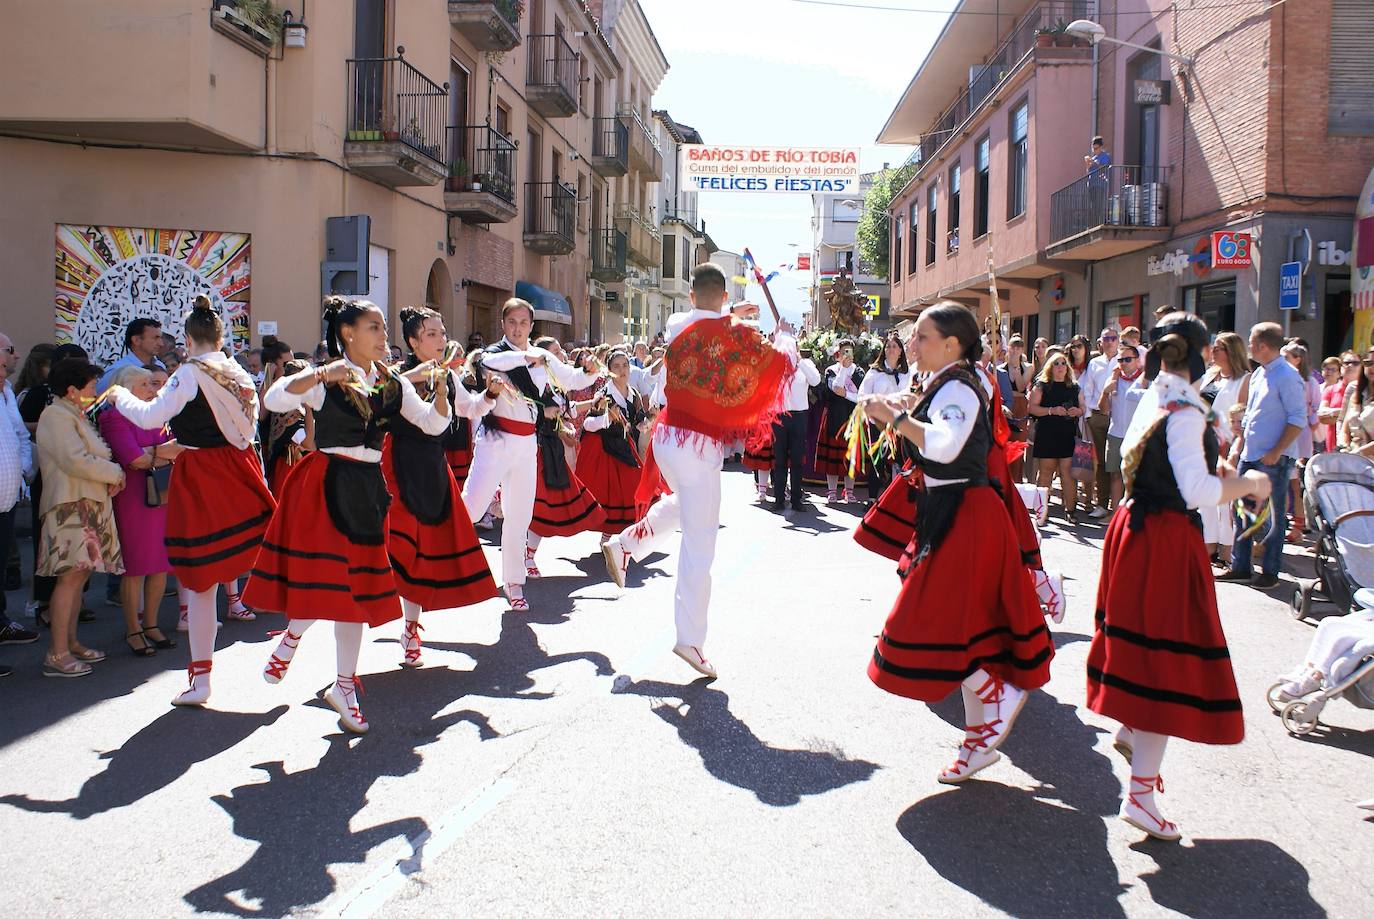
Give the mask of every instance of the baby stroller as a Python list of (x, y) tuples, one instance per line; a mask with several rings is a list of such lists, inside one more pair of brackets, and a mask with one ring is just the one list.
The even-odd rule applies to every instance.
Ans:
[(1374, 461), (1356, 454), (1329, 452), (1315, 455), (1309, 460), (1304, 478), (1306, 514), (1316, 534), (1316, 580), (1299, 579), (1291, 604), (1294, 617), (1302, 620), (1310, 615), (1314, 593), (1321, 593), (1344, 614), (1351, 609), (1354, 592), (1363, 587), (1374, 587)]
[(1307, 660), (1298, 670), (1272, 685), (1267, 692), (1267, 702), (1278, 713), (1286, 730), (1295, 735), (1305, 735), (1317, 728), (1319, 716), (1328, 701), (1341, 697), (1361, 709), (1374, 709), (1374, 590), (1359, 589), (1354, 599), (1362, 609), (1341, 617), (1329, 617), (1322, 621), (1307, 653)]

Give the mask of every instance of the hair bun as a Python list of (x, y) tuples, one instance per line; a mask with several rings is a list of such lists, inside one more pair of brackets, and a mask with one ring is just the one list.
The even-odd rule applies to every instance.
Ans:
[(199, 294), (194, 297), (192, 304), (192, 310), (201, 311), (213, 312), (213, 306), (209, 297), (204, 294)]
[(1171, 333), (1162, 337), (1154, 346), (1157, 351), (1162, 362), (1166, 365), (1177, 365), (1183, 363), (1187, 358), (1189, 347), (1187, 340), (1177, 333)]
[(398, 317), (403, 323), (413, 318), (417, 318), (422, 315), (422, 311), (412, 306), (408, 306), (400, 309), (398, 313)]

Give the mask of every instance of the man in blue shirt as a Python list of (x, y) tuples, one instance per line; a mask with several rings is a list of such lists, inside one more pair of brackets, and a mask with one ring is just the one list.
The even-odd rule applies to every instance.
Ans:
[(1243, 449), (1239, 473), (1255, 468), (1264, 472), (1271, 479), (1273, 512), (1264, 546), (1260, 574), (1252, 575), (1252, 542), (1241, 538), (1247, 523), (1238, 519), (1229, 570), (1217, 577), (1217, 581), (1246, 582), (1259, 589), (1270, 589), (1278, 585), (1287, 520), (1287, 500), (1290, 478), (1297, 459), (1296, 438), (1308, 422), (1305, 384), (1295, 368), (1282, 356), (1283, 334), (1278, 323), (1264, 322), (1253, 326), (1249, 339), (1250, 357), (1261, 366), (1251, 374), (1248, 399), (1243, 418)]
[(109, 387), (117, 371), (125, 366), (132, 365), (142, 367), (151, 364), (161, 365), (160, 356), (163, 345), (161, 327), (159, 320), (148, 318), (136, 318), (130, 322), (126, 328), (125, 341), (126, 355), (113, 363), (107, 368), (98, 385), (100, 392)]

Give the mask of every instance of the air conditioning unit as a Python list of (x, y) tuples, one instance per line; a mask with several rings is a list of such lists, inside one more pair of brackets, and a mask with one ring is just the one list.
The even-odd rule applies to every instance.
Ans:
[(604, 283), (595, 279), (588, 279), (588, 293), (590, 298), (604, 300), (606, 295), (606, 289)]

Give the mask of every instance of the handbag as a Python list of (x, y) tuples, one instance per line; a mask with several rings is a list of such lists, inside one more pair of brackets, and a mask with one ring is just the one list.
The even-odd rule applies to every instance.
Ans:
[(1082, 483), (1088, 483), (1094, 481), (1096, 459), (1094, 443), (1088, 438), (1084, 436), (1083, 426), (1080, 424), (1071, 461), (1071, 474), (1075, 481)]
[(145, 504), (149, 507), (163, 507), (167, 502), (172, 473), (172, 463), (169, 462), (160, 466), (154, 466), (147, 471), (145, 482)]

